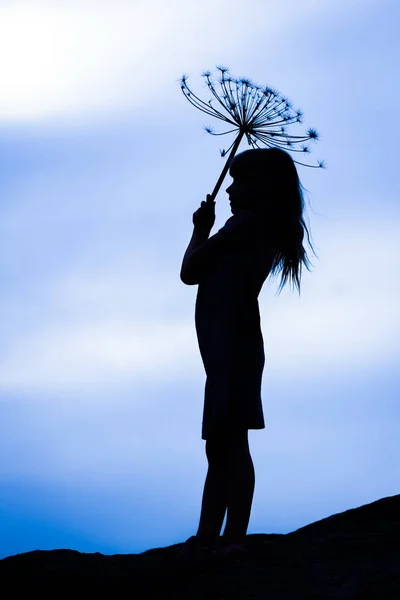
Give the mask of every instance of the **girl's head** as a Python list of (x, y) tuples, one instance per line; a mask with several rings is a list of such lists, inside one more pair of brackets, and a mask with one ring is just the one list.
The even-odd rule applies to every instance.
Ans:
[(290, 155), (286, 152), (277, 148), (248, 150), (239, 154), (233, 159), (230, 168), (230, 174), (234, 182), (226, 190), (230, 197), (233, 214), (244, 208), (254, 208), (259, 212), (269, 216), (275, 220), (285, 213), (297, 213), (302, 211), (302, 198), (301, 185), (294, 162)]
[(282, 270), (282, 276), (280, 286), (280, 291), (290, 277), (300, 292), (300, 283), (302, 263), (308, 268), (309, 263), (302, 241), (306, 230), (310, 246), (309, 234), (303, 219), (304, 203), (302, 188), (294, 161), (289, 153), (277, 148), (247, 150), (239, 154), (233, 159), (230, 168), (230, 172), (233, 182), (226, 190), (229, 195), (232, 213), (235, 214), (243, 209), (253, 209), (258, 213), (260, 222), (264, 225), (266, 242), (272, 242), (275, 249), (275, 257), (271, 271), (272, 275)]

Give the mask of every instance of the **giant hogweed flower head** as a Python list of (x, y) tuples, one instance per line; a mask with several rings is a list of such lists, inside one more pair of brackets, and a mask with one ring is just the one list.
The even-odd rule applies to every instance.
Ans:
[[(220, 150), (221, 156), (229, 155), (223, 170), (211, 196), (214, 200), (243, 137), (246, 137), (248, 144), (253, 148), (259, 148), (263, 146), (280, 148), (292, 153), (298, 153), (304, 156), (310, 154), (309, 141), (314, 142), (318, 140), (319, 135), (315, 129), (309, 128), (304, 135), (294, 135), (287, 130), (291, 124), (302, 123), (303, 111), (293, 109), (291, 102), (274, 89), (257, 85), (246, 78), (235, 79), (230, 74), (228, 68), (219, 66), (220, 77), (218, 81), (219, 91), (210, 71), (206, 71), (202, 75), (213, 98), (205, 102), (192, 92), (187, 83), (188, 75), (183, 75), (180, 80), (181, 88), (184, 95), (191, 104), (203, 112), (220, 120), (229, 125), (229, 130), (219, 133), (215, 133), (212, 127), (208, 126), (204, 129), (212, 135), (218, 136), (236, 133), (236, 137), (227, 150)], [(296, 160), (292, 157), (295, 163), (308, 167), (319, 168), (325, 168), (325, 161), (317, 161), (317, 164), (309, 164)]]

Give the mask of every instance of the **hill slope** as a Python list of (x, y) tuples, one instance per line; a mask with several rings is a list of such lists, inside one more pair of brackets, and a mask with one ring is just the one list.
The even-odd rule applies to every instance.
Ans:
[(36, 551), (9, 557), (0, 561), (0, 577), (2, 592), (6, 591), (5, 597), (13, 597), (19, 589), (27, 591), (50, 591), (55, 598), (69, 590), (77, 598), (94, 592), (111, 593), (113, 598), (124, 598), (128, 592), (130, 598), (170, 600), (224, 599), (319, 600), (339, 599), (364, 600), (400, 600), (400, 495), (395, 495), (318, 521), (285, 535), (275, 534), (256, 534), (247, 536), (248, 553), (243, 556), (207, 557), (189, 558), (178, 554), (179, 544), (131, 555), (119, 555), (85, 554), (70, 550)]

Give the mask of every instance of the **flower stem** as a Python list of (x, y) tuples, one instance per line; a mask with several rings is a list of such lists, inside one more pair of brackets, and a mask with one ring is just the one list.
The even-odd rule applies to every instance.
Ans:
[(214, 200), (221, 186), (229, 168), (232, 161), (242, 139), (244, 135), (244, 131), (240, 131), (231, 150), (220, 176), (211, 195), (211, 200)]

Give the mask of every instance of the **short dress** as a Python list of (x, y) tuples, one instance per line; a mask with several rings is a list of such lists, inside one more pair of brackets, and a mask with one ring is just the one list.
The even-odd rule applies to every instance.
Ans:
[(256, 213), (251, 210), (242, 210), (230, 218), (217, 234), (221, 239), (220, 250), (212, 263), (202, 273), (199, 279), (195, 310), (195, 324), (199, 348), (206, 374), (202, 429), (202, 439), (206, 440), (215, 434), (234, 429), (264, 429), (265, 425), (261, 395), (262, 376), (265, 362), (264, 346), (260, 323), (258, 296), (272, 265), (273, 254), (263, 240)]

